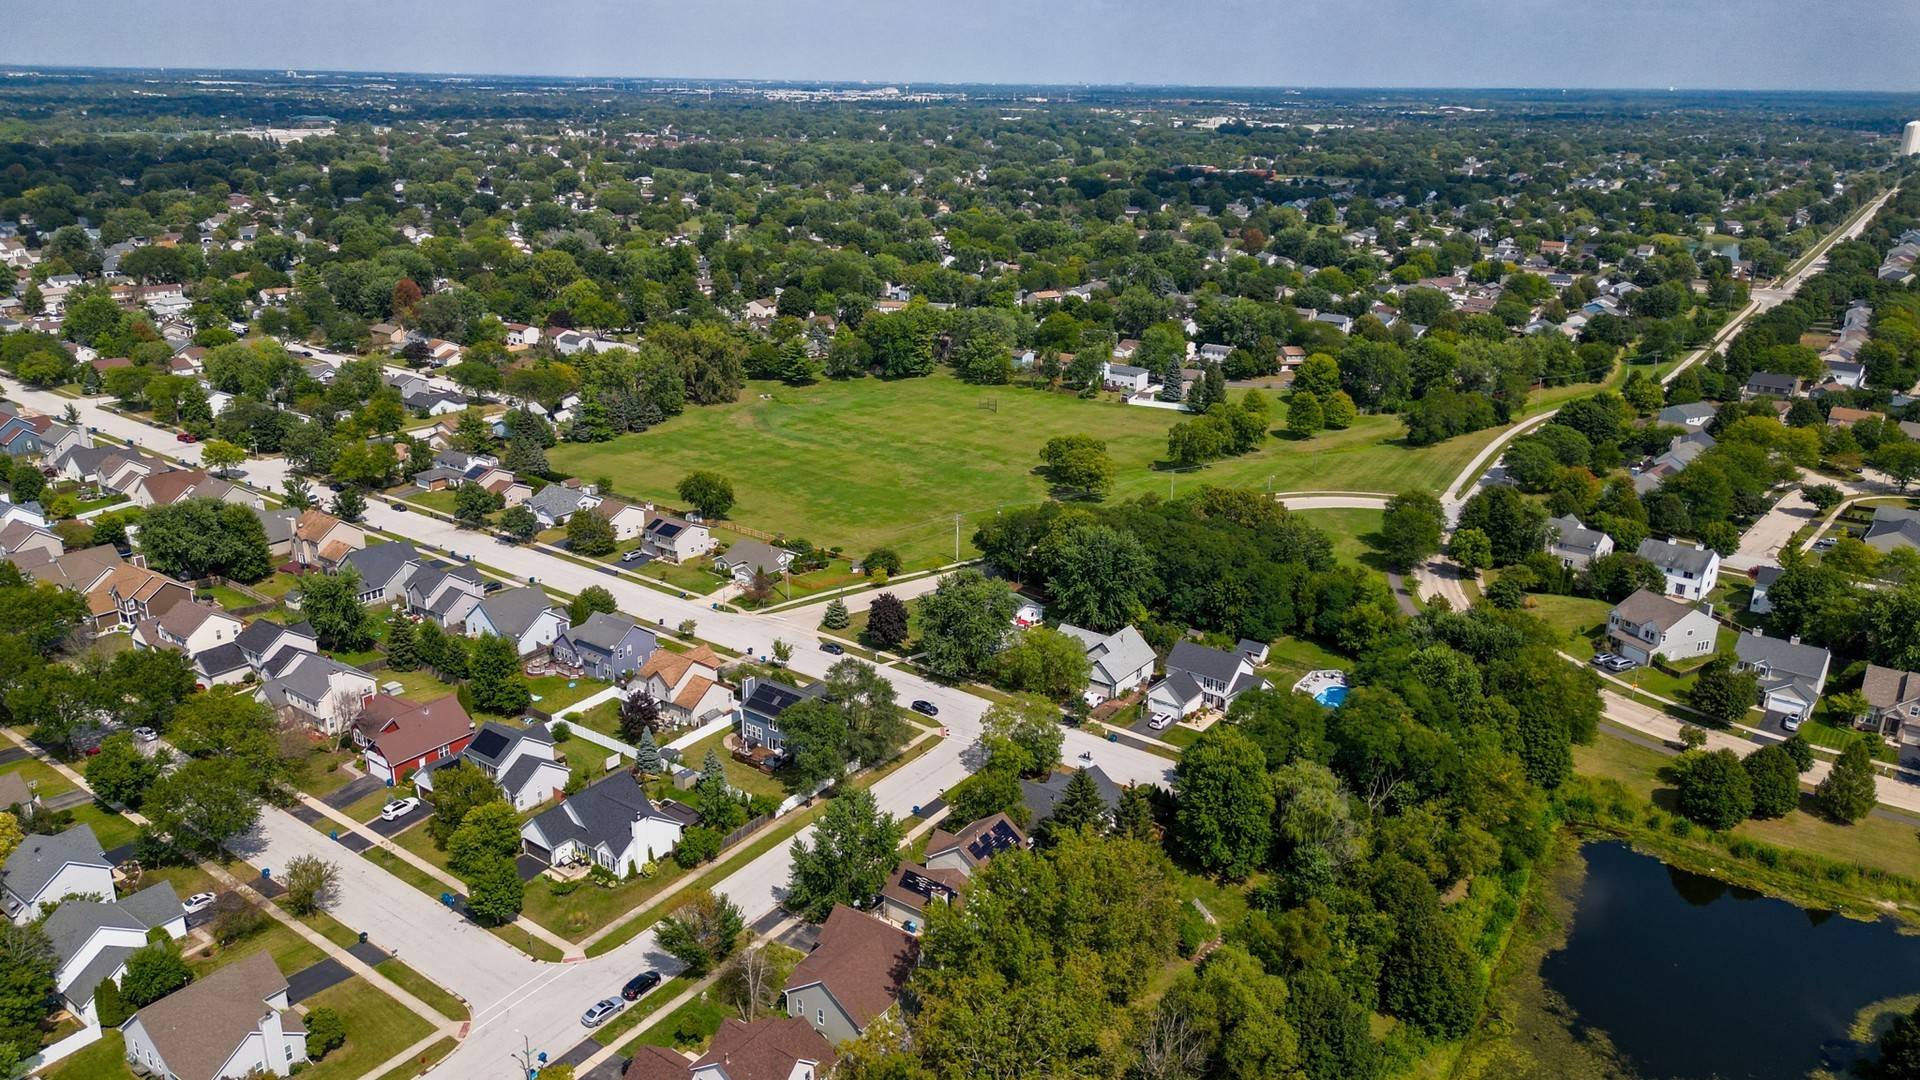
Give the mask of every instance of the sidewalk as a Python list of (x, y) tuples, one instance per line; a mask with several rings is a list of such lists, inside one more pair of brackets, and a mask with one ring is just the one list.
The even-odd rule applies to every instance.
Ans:
[[(448, 886), (450, 890), (463, 894), (468, 890), (463, 881), (387, 838), (376, 833), (323, 802), (301, 792), (299, 798), (303, 804), (399, 859)], [(573, 946), (563, 938), (521, 916), (509, 925), (537, 937), (560, 950), (564, 957), (577, 958), (581, 954), (568, 955)], [(511, 939), (503, 937), (509, 944)]]
[[(352, 954), (289, 913), (217, 864), (201, 861), (198, 866), (231, 889), (245, 888), (259, 897), (263, 910), (335, 960), (434, 1025), (437, 1038), (454, 1035), (458, 1026), (447, 1018)], [(45, 754), (9, 727), (0, 731), (7, 738), (78, 786), (80, 790), (91, 792), (82, 774)], [(123, 809), (119, 812), (130, 821), (143, 825), (149, 822), (137, 813)]]

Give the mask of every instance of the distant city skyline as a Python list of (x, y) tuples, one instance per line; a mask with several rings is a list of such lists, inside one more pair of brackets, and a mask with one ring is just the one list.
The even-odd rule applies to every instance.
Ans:
[(1453, 87), (1915, 91), (1912, 50), (1920, 38), (1920, 6), (1881, 0), (1697, 0), (1617, 0), (1607, 5), (1557, 0), (1388, 0), (1365, 6), (1326, 0), (1068, 0), (1046, 5), (997, 0), (706, 0), (694, 4), (641, 0), (420, 0), (405, 4), (358, 0), (263, 4), (230, 0), (98, 0), (78, 8), (9, 4), (0, 65), (88, 66), (369, 71), (508, 75), (908, 83), (1127, 84), (1251, 87)]

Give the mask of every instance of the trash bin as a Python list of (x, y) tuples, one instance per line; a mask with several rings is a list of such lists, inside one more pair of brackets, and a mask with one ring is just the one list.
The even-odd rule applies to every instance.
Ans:
[(358, 940), (360, 944), (366, 944), (368, 941), (368, 933), (363, 931), (358, 933)]

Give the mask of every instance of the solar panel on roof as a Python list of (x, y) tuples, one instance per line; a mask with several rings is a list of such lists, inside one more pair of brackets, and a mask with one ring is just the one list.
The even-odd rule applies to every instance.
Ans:
[(944, 897), (950, 897), (953, 890), (924, 874), (914, 870), (907, 870), (903, 872), (901, 883), (903, 887), (930, 900), (936, 893)]
[(1001, 852), (1016, 847), (1020, 840), (1010, 824), (1005, 821), (998, 822), (968, 845), (969, 854), (977, 861), (984, 861)]
[(494, 758), (507, 747), (509, 740), (505, 734), (497, 730), (487, 729), (481, 731), (469, 746), (476, 755), (488, 758)]

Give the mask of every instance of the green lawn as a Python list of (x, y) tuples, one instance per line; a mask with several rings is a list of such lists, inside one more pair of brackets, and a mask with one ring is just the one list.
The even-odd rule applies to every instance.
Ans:
[(421, 1056), (421, 1061), (402, 1064), (382, 1075), (378, 1080), (409, 1080), (422, 1075), (435, 1064), (452, 1052), (458, 1044), (454, 1038), (450, 1036), (440, 1040), (428, 1047)]
[(282, 973), (290, 975), (326, 958), (321, 949), (275, 918), (262, 931), (224, 947), (214, 946), (212, 954), (189, 957), (189, 965), (198, 979), (250, 955), (264, 951), (270, 954)]
[(1295, 512), (1302, 518), (1328, 535), (1332, 541), (1334, 554), (1341, 561), (1361, 564), (1379, 568), (1385, 565), (1373, 545), (1382, 523), (1383, 511), (1368, 509), (1309, 509)]
[(362, 1075), (434, 1032), (433, 1025), (363, 979), (355, 977), (301, 1002), (310, 1010), (325, 1007), (335, 1009), (345, 1024), (346, 1042), (327, 1057), (301, 1073), (312, 1080), (341, 1080)]
[(1048, 494), (1048, 481), (1036, 472), (1039, 449), (1053, 435), (1094, 434), (1106, 440), (1119, 468), (1113, 498), (1182, 490), (1201, 484), (1280, 490), (1341, 489), (1392, 492), (1413, 488), (1438, 490), (1500, 432), (1487, 430), (1419, 450), (1403, 445), (1401, 421), (1391, 416), (1364, 416), (1352, 428), (1303, 441), (1275, 437), (1254, 453), (1175, 475), (1152, 468), (1166, 454), (1166, 433), (1180, 414), (1013, 387), (981, 388), (943, 374), (922, 379), (829, 381), (807, 388), (752, 382), (736, 404), (692, 409), (656, 428), (603, 443), (563, 443), (548, 453), (555, 468), (580, 476), (610, 475), (623, 495), (678, 505), (674, 484), (690, 469), (714, 469), (730, 476), (739, 500), (728, 515), (745, 525), (859, 553), (880, 545), (893, 546), (915, 568), (943, 563), (954, 558), (954, 513), (961, 513), (960, 555), (969, 555), (973, 525), (1001, 508), (1039, 501)]
[(390, 959), (377, 965), (376, 970), (441, 1014), (453, 1020), (467, 1020), (470, 1016), (470, 1009), (457, 997), (431, 981), (397, 959)]
[(778, 780), (733, 759), (722, 744), (729, 731), (720, 731), (686, 748), (683, 752), (683, 762), (691, 768), (700, 769), (703, 765), (707, 751), (712, 750), (721, 758), (729, 784), (751, 795), (766, 795), (777, 800), (786, 798), (787, 792)]
[(133, 1076), (126, 1062), (123, 1036), (116, 1028), (104, 1032), (100, 1041), (64, 1059), (52, 1069), (38, 1074), (46, 1080), (119, 1080)]
[(571, 679), (563, 675), (553, 675), (528, 680), (530, 690), (536, 700), (532, 703), (543, 712), (555, 713), (607, 688), (610, 684), (604, 681), (584, 677)]
[(229, 610), (257, 605), (262, 602), (227, 585), (215, 585), (199, 591), (209, 595), (221, 607)]

